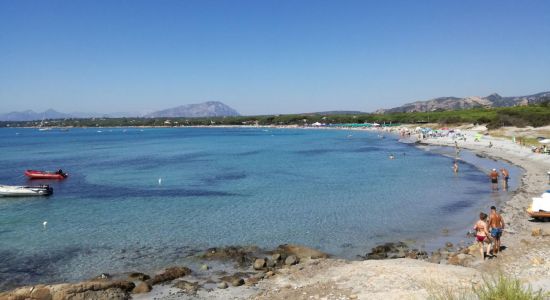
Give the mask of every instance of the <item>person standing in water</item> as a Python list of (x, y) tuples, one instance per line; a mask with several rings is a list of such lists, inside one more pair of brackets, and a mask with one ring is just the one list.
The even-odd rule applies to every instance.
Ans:
[[(487, 214), (480, 212), (479, 216), (479, 220), (474, 224), (474, 229), (476, 232), (476, 240), (480, 249), (481, 258), (483, 261), (485, 257), (484, 254), (484, 241), (489, 238), (488, 226), (486, 222)], [(489, 245), (488, 243), (486, 253), (488, 257), (490, 254), (490, 243)]]
[(493, 168), (489, 175), (491, 182), (493, 191), (498, 190), (498, 179), (499, 175), (496, 169)]
[(501, 236), (505, 225), (502, 216), (496, 212), (496, 208), (495, 206), (491, 206), (490, 208), (491, 210), (488, 224), (490, 229), (491, 236), (492, 236), (494, 240), (493, 247), (493, 253), (494, 255), (499, 252), (501, 246), (500, 239)]
[(505, 168), (501, 168), (500, 171), (502, 175), (503, 179), (502, 181), (503, 189), (507, 190), (508, 188), (509, 175), (509, 171)]
[(456, 175), (457, 174), (459, 169), (457, 161), (455, 160), (453, 164), (453, 171)]

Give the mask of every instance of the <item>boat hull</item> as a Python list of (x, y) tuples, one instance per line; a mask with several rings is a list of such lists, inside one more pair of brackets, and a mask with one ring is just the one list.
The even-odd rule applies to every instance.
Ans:
[(47, 185), (37, 186), (12, 186), (0, 185), (0, 197), (18, 197), (41, 196), (47, 196), (53, 194), (53, 188)]
[(31, 179), (50, 179), (61, 180), (66, 178), (68, 174), (61, 174), (53, 172), (40, 171), (32, 170), (26, 170), (25, 173), (26, 176)]

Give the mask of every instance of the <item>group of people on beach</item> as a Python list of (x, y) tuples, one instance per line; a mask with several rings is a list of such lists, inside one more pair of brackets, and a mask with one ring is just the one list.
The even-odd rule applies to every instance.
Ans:
[[(490, 216), (483, 212), (480, 212), (479, 219), (474, 225), (474, 229), (476, 233), (476, 240), (479, 247), (482, 260), (495, 257), (501, 249), (501, 243), (500, 239), (505, 225), (504, 221), (501, 215), (497, 213), (495, 206), (490, 206)], [(484, 253), (484, 244), (486, 244), (486, 250)]]

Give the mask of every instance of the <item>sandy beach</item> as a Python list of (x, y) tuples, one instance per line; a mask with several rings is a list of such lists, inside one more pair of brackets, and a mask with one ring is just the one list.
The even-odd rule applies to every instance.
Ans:
[[(484, 135), (480, 141), (475, 141), (474, 135), (486, 132), (484, 127), (462, 128), (466, 141), (458, 140), (458, 147), (472, 151), (477, 154), (512, 163), (525, 170), (521, 186), (504, 206), (499, 208), (506, 222), (502, 243), (507, 248), (494, 259), (481, 261), (476, 247), (449, 250), (444, 259), (426, 260), (406, 258), (379, 260), (351, 261), (324, 257), (307, 249), (296, 252), (284, 252), (284, 256), (297, 256), (296, 262), (280, 261), (277, 266), (268, 267), (269, 259), (256, 269), (252, 265), (258, 262), (252, 260), (245, 269), (249, 273), (238, 275), (245, 279), (235, 284), (229, 279), (224, 287), (214, 276), (207, 279), (184, 272), (175, 277), (168, 276), (166, 271), (153, 277), (164, 279), (155, 281), (114, 278), (100, 278), (86, 283), (58, 285), (43, 285), (21, 288), (0, 294), (0, 299), (64, 299), (68, 295), (77, 299), (93, 297), (97, 299), (162, 299), (425, 299), (444, 290), (459, 294), (469, 294), (473, 286), (481, 285), (485, 279), (501, 274), (518, 279), (536, 289), (550, 290), (550, 222), (534, 222), (525, 212), (533, 197), (538, 196), (548, 188), (548, 177), (547, 172), (550, 168), (550, 155), (535, 154), (527, 147), (518, 145), (507, 139)], [(455, 141), (449, 137), (438, 137), (421, 140), (424, 146), (455, 146)]]

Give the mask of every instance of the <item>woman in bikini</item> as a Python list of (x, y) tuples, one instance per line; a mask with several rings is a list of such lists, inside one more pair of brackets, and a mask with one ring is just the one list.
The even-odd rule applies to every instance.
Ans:
[[(488, 215), (482, 212), (481, 212), (479, 216), (480, 219), (476, 222), (474, 226), (474, 230), (476, 231), (476, 240), (480, 249), (481, 258), (483, 261), (485, 257), (484, 254), (484, 242), (486, 239), (490, 239), (490, 236), (488, 230), (488, 226), (486, 222), (487, 216)], [(487, 246), (487, 251), (486, 249), (487, 256), (490, 256), (490, 248), (491, 244), (489, 243)]]

